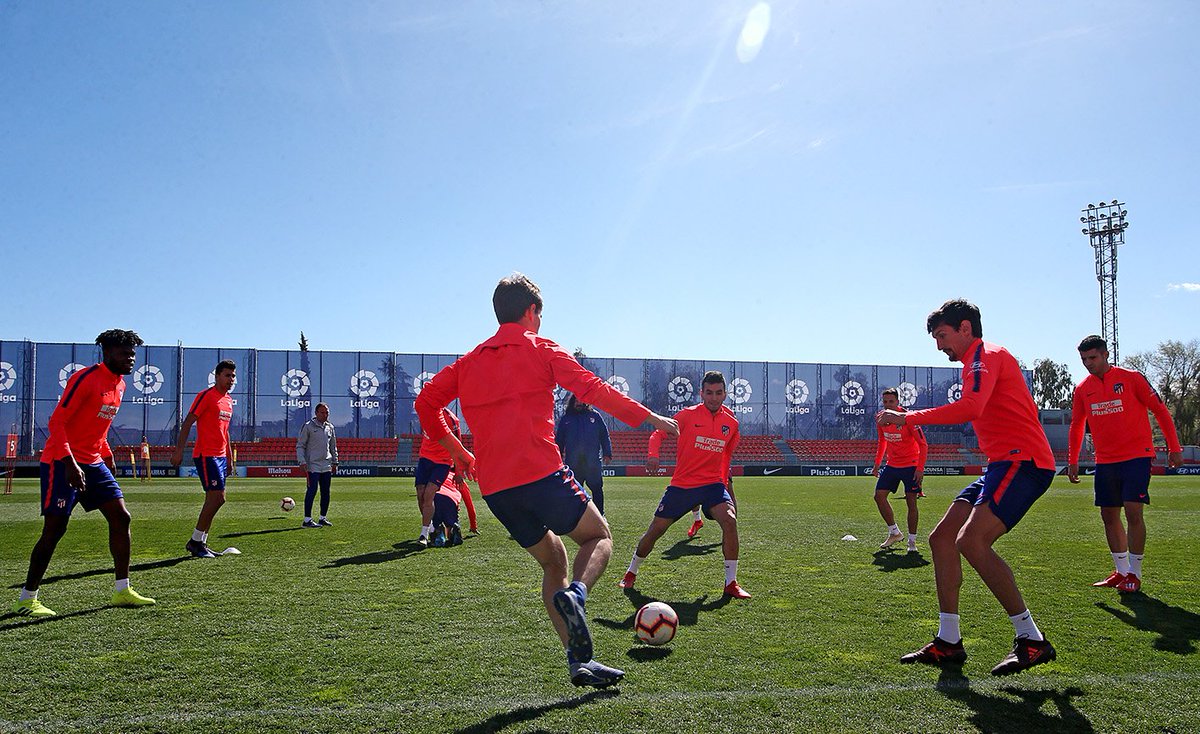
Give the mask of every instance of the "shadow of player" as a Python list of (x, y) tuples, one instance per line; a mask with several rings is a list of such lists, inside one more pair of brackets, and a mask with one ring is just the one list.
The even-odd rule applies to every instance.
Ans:
[(708, 555), (714, 552), (722, 546), (721, 542), (705, 544), (693, 543), (693, 539), (689, 538), (677, 542), (662, 553), (662, 557), (667, 560), (677, 560), (684, 557)]
[(229, 533), (217, 536), (221, 538), (234, 538), (248, 536), (286, 532), (298, 531), (306, 529), (300, 526), (268, 529), (260, 530)]
[[(970, 680), (962, 673), (961, 666), (948, 666), (943, 670), (935, 689), (949, 699), (964, 705), (973, 711), (970, 721), (979, 732), (1019, 731), (1024, 732), (1061, 732), (1069, 734), (1092, 734), (1095, 730), (1089, 720), (1074, 706), (1072, 699), (1083, 696), (1085, 692), (1078, 688), (1035, 690), (1005, 687), (999, 691), (1021, 699), (1016, 701), (1006, 697), (986, 695), (970, 689)], [(1045, 713), (1041, 708), (1049, 701), (1057, 708), (1057, 715)]]
[(900, 552), (890, 549), (875, 551), (872, 565), (878, 566), (881, 572), (892, 572), (903, 569), (912, 569), (930, 565), (930, 561), (926, 559), (918, 552)]
[(1140, 592), (1120, 594), (1120, 602), (1128, 611), (1110, 606), (1103, 602), (1096, 602), (1096, 606), (1136, 629), (1156, 633), (1160, 636), (1153, 642), (1155, 649), (1182, 655), (1190, 655), (1196, 652), (1196, 642), (1200, 637), (1200, 614), (1168, 604)]
[(426, 547), (419, 544), (415, 539), (394, 544), (393, 550), (372, 552), (333, 560), (319, 567), (324, 569), (340, 567), (350, 565), (368, 565), (384, 563), (402, 559), (420, 552), (426, 550)]
[(596, 701), (600, 701), (619, 696), (619, 691), (614, 689), (592, 691), (586, 694), (548, 704), (521, 707), (497, 714), (476, 724), (456, 730), (455, 734), (488, 734), (502, 730), (512, 725), (531, 721), (540, 717), (547, 713), (558, 710), (572, 710)]
[(36, 625), (63, 621), (75, 617), (90, 615), (111, 607), (111, 605), (97, 607), (59, 614), (52, 617), (30, 618), (11, 613), (0, 616), (0, 622), (7, 622), (0, 625), (0, 632)]
[[(81, 579), (99, 575), (114, 574), (113, 566), (44, 578), (40, 584), (43, 586), (61, 581)], [(131, 573), (170, 567), (191, 559), (190, 554), (174, 558), (134, 564), (130, 566)], [(24, 581), (7, 587), (11, 589), (21, 589), (24, 585)]]

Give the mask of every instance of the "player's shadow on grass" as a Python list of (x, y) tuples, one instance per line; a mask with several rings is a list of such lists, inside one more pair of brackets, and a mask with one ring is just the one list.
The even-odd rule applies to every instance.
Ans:
[(393, 549), (386, 551), (376, 551), (349, 557), (332, 560), (319, 568), (337, 568), (349, 565), (368, 565), (384, 563), (402, 559), (422, 551), (428, 551), (425, 546), (420, 545), (416, 540), (410, 540), (394, 544)]
[[(42, 580), (42, 586), (60, 581), (75, 580), (100, 575), (112, 574), (114, 570), (112, 566), (108, 567), (49, 577)], [(174, 558), (134, 564), (130, 566), (130, 572), (138, 572), (174, 566), (190, 559), (190, 554)], [(8, 586), (9, 589), (23, 589), (24, 582)]]
[(693, 543), (691, 537), (677, 542), (673, 545), (665, 550), (662, 555), (665, 560), (677, 560), (681, 558), (692, 556), (699, 556), (711, 554), (722, 545), (720, 541), (713, 543), (705, 544)]
[(1128, 611), (1110, 606), (1103, 602), (1096, 602), (1096, 606), (1108, 612), (1123, 622), (1140, 630), (1157, 633), (1159, 637), (1153, 643), (1155, 649), (1185, 655), (1195, 654), (1196, 650), (1196, 641), (1200, 639), (1200, 614), (1168, 604), (1139, 592), (1120, 595), (1120, 602)]
[(0, 632), (41, 624), (51, 623), (77, 617), (90, 615), (111, 607), (104, 606), (57, 614), (56, 616), (31, 619), (31, 618), (10, 613), (0, 616)]
[(293, 527), (266, 529), (262, 530), (248, 531), (223, 534), (217, 537), (224, 538), (232, 538), (257, 535), (278, 533), (285, 532), (299, 531), (307, 529), (300, 526)]
[[(1065, 689), (1033, 690), (1010, 687), (1000, 688), (1001, 692), (1017, 697), (1017, 702), (1005, 697), (988, 695), (972, 690), (966, 677), (962, 675), (960, 665), (944, 671), (936, 689), (944, 696), (971, 709), (974, 713), (969, 720), (981, 732), (1015, 731), (1030, 732), (1061, 732), (1071, 734), (1092, 734), (1095, 730), (1089, 720), (1075, 706), (1072, 699), (1083, 696), (1085, 691), (1074, 687)], [(1047, 713), (1042, 710), (1047, 701), (1057, 707), (1057, 715)]]
[(454, 734), (488, 734), (499, 731), (509, 726), (534, 720), (552, 711), (561, 710), (572, 710), (599, 700), (605, 700), (620, 695), (617, 689), (593, 691), (583, 695), (543, 705), (522, 707), (495, 715), (474, 725), (457, 730)]
[(878, 567), (883, 572), (892, 572), (903, 569), (912, 569), (930, 565), (930, 561), (926, 559), (918, 552), (900, 552), (890, 549), (884, 549), (875, 552), (872, 564)]

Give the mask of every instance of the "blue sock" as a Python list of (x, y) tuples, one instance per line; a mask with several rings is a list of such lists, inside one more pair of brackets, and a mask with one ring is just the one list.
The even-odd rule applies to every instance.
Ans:
[(587, 587), (580, 581), (574, 581), (569, 584), (568, 588), (574, 590), (576, 594), (580, 597), (580, 600), (585, 602), (587, 598)]

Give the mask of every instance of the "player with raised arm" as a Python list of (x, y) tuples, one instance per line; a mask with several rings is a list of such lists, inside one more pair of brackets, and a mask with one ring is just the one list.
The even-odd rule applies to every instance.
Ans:
[(901, 657), (900, 662), (942, 665), (966, 661), (959, 621), (959, 600), (962, 581), (961, 557), (966, 558), (1008, 614), (1016, 632), (1013, 651), (991, 670), (993, 675), (1009, 675), (1055, 659), (1056, 651), (1037, 627), (1021, 595), (1011, 569), (992, 547), (1003, 534), (1011, 531), (1052, 482), (1056, 470), (1053, 453), (1040, 424), (1037, 409), (1016, 358), (1004, 348), (983, 341), (980, 311), (975, 305), (961, 299), (948, 301), (927, 317), (927, 330), (950, 360), (963, 362), (961, 399), (945, 406), (906, 412), (885, 409), (877, 415), (877, 424), (884, 426), (972, 423), (988, 464), (983, 477), (960, 492), (930, 536), (939, 606), (939, 630), (934, 640), (917, 651)]
[(232, 461), (232, 450), (229, 438), (229, 426), (233, 412), (233, 401), (229, 394), (236, 379), (236, 364), (231, 360), (221, 360), (214, 369), (214, 385), (197, 394), (181, 426), (171, 464), (177, 467), (181, 465), (185, 446), (190, 435), (192, 424), (196, 425), (197, 436), (193, 450), (193, 459), (205, 496), (194, 531), (185, 548), (194, 558), (213, 558), (218, 555), (209, 548), (206, 542), (213, 519), (225, 502), (225, 484)]
[(49, 434), (42, 454), (40, 467), (42, 534), (32, 550), (25, 584), (12, 608), (14, 614), (38, 618), (55, 616), (56, 612), (42, 604), (38, 597), (39, 588), (57, 545), (65, 533), (74, 507), (79, 503), (88, 512), (98, 509), (108, 522), (109, 548), (114, 561), (115, 589), (111, 602), (114, 606), (128, 607), (151, 605), (156, 601), (136, 592), (129, 584), (130, 546), (130, 515), (125, 505), (122, 492), (113, 475), (115, 468), (113, 453), (107, 439), (107, 432), (120, 407), (125, 387), (123, 376), (131, 374), (136, 363), (136, 348), (144, 342), (134, 331), (114, 329), (101, 333), (95, 340), (102, 350), (102, 361), (71, 376), (49, 420)]
[[(1170, 412), (1154, 389), (1140, 372), (1111, 365), (1106, 342), (1098, 335), (1089, 335), (1077, 346), (1081, 360), (1089, 375), (1074, 389), (1069, 442), (1068, 478), (1071, 483), (1079, 483), (1079, 457), (1086, 425), (1091, 431), (1096, 459), (1094, 483), (1095, 505), (1099, 507), (1115, 569), (1109, 577), (1092, 585), (1099, 587), (1116, 587), (1121, 593), (1140, 591), (1146, 536), (1143, 508), (1149, 503), (1151, 464), (1155, 451), (1147, 410), (1153, 413), (1168, 445), (1168, 466), (1175, 467), (1182, 465), (1182, 450)], [(1128, 532), (1120, 519), (1123, 506)]]
[[(877, 425), (878, 445), (871, 474), (878, 470), (878, 477), (875, 488), (874, 498), (883, 520), (887, 523), (888, 536), (879, 547), (885, 550), (903, 538), (901, 534), (889, 502), (889, 495), (897, 491), (902, 482), (905, 488), (905, 499), (907, 506), (908, 552), (915, 552), (918, 517), (917, 499), (920, 494), (928, 448), (924, 434), (920, 426), (909, 426)], [(884, 410), (905, 411), (899, 400), (898, 388), (887, 388), (881, 395)]]
[[(751, 595), (740, 586), (736, 579), (739, 555), (739, 542), (734, 499), (728, 490), (732, 483), (730, 466), (733, 453), (739, 440), (739, 421), (725, 404), (726, 384), (722, 372), (708, 371), (702, 381), (702, 403), (680, 410), (674, 417), (679, 429), (675, 470), (646, 532), (639, 541), (629, 567), (619, 584), (621, 588), (633, 588), (639, 568), (648, 557), (656, 542), (672, 524), (698, 505), (711, 514), (721, 527), (725, 574), (724, 593), (736, 599), (748, 599)], [(659, 454), (666, 432), (654, 431), (649, 440), (647, 467), (652, 472), (659, 468)]]
[[(657, 429), (676, 432), (675, 422), (648, 410), (587, 370), (558, 344), (539, 336), (543, 304), (538, 286), (520, 273), (501, 279), (493, 294), (493, 306), (500, 326), (496, 334), (441, 371), (426, 384), (414, 404), (427, 439), (440, 443), (451, 455), (457, 472), (466, 478), (477, 477), (480, 491), (495, 516), (542, 567), (542, 602), (566, 650), (572, 684), (602, 688), (618, 683), (625, 673), (593, 660), (593, 646), (586, 620), (585, 599), (611, 557), (612, 540), (608, 524), (565, 466), (554, 440), (554, 385), (558, 385), (633, 427), (647, 421)], [(479, 464), (446, 424), (442, 408), (457, 398), (473, 433)], [(568, 582), (568, 557), (560, 535), (566, 535), (579, 545)]]

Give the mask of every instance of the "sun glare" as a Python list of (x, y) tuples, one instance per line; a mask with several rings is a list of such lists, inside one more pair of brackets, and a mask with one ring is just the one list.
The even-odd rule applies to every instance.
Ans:
[(748, 63), (754, 60), (760, 51), (766, 35), (770, 28), (771, 14), (769, 3), (759, 2), (748, 13), (737, 42), (737, 55), (740, 62)]

